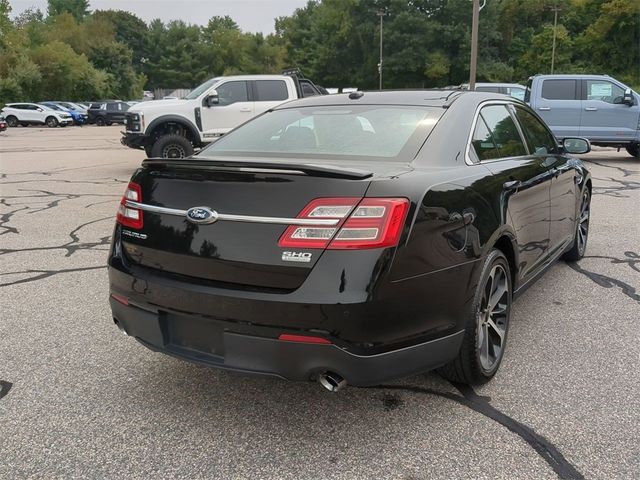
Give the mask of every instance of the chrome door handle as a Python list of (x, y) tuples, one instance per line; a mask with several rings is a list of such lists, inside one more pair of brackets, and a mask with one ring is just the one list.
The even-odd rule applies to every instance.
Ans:
[(552, 109), (549, 107), (538, 107), (538, 110), (543, 111), (549, 111)]
[(599, 110), (595, 107), (587, 107), (586, 106), (585, 111), (596, 111)]

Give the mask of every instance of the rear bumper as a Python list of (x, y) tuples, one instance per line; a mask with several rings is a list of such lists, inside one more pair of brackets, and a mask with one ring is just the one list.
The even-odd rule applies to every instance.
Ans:
[(353, 385), (364, 386), (430, 370), (448, 362), (456, 356), (461, 344), (464, 332), (460, 331), (437, 339), (377, 354), (367, 355), (354, 354), (334, 344), (313, 344), (283, 341), (270, 337), (231, 332), (226, 322), (207, 319), (198, 316), (151, 311), (131, 305), (125, 305), (111, 298), (110, 302), (114, 318), (122, 329), (150, 349), (203, 365), (255, 374), (269, 375), (295, 381), (313, 380), (322, 372), (336, 372)]

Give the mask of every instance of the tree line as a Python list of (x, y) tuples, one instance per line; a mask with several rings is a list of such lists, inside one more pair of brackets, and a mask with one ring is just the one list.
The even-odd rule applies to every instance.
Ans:
[[(131, 12), (111, 10), (89, 10), (88, 0), (49, 0), (47, 12), (28, 10), (11, 19), (9, 0), (0, 0), (0, 103), (55, 98), (73, 100), (105, 98), (140, 99), (143, 89), (193, 87), (212, 76), (242, 73), (279, 73), (284, 67), (297, 67), (317, 83), (327, 87), (378, 88), (380, 14), (383, 20), (383, 74), (385, 88), (423, 88), (455, 85), (468, 81), (471, 20), (471, 1), (463, 0), (312, 0), (289, 16), (276, 19), (274, 35), (243, 32), (231, 17), (212, 17), (204, 27), (177, 20), (166, 23), (156, 19), (148, 24)], [(606, 73), (634, 87), (640, 86), (640, 0), (488, 0), (480, 15), (478, 81), (523, 83), (531, 75), (550, 71), (554, 30), (556, 39), (555, 73)], [(554, 8), (558, 8), (558, 22), (554, 29)]]

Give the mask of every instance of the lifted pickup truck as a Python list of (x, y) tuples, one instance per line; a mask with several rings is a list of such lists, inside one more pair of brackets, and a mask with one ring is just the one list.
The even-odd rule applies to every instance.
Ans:
[(286, 71), (281, 75), (251, 75), (216, 77), (207, 81), (193, 90), (183, 99), (149, 101), (136, 104), (126, 114), (126, 129), (121, 140), (122, 144), (134, 149), (144, 149), (148, 157), (175, 158), (184, 158), (193, 154), (195, 149), (202, 147), (255, 116), (289, 100), (323, 94), (320, 89), (296, 71)]
[(613, 78), (606, 75), (537, 75), (529, 79), (524, 99), (547, 123), (556, 137), (560, 138), (577, 136), (587, 138), (594, 145), (623, 148), (636, 159), (640, 159), (640, 95), (625, 85)]

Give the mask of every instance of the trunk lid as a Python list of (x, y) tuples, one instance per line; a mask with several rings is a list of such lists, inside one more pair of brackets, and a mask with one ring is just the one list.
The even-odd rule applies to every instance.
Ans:
[(288, 223), (262, 223), (254, 221), (230, 221), (221, 219), (209, 224), (196, 224), (181, 215), (165, 213), (162, 208), (185, 211), (194, 207), (208, 207), (221, 215), (294, 218), (315, 198), (344, 197), (363, 198), (372, 179), (376, 176), (393, 176), (408, 170), (407, 166), (392, 165), (376, 166), (376, 173), (362, 164), (345, 167), (327, 164), (270, 162), (198, 160), (173, 161), (147, 160), (131, 179), (140, 186), (140, 202), (146, 206), (161, 207), (159, 211), (143, 210), (143, 226), (139, 230), (121, 226), (122, 246), (129, 262), (167, 274), (172, 274), (232, 288), (267, 289), (290, 291), (300, 286), (318, 261), (324, 249), (308, 248), (297, 250), (278, 247), (278, 242)]

